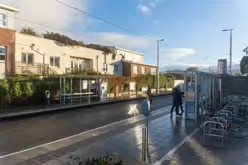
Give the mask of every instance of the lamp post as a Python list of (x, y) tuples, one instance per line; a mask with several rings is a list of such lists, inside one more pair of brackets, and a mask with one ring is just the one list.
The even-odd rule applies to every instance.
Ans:
[(164, 41), (164, 39), (159, 39), (161, 40), (157, 40), (157, 93), (159, 94), (160, 85), (160, 81), (159, 68), (160, 67), (159, 64), (159, 58), (160, 60), (159, 53), (159, 43), (162, 41)]
[(224, 29), (221, 31), (229, 31), (230, 33), (230, 74), (232, 74), (232, 68), (231, 70), (232, 64), (232, 31), (235, 29)]

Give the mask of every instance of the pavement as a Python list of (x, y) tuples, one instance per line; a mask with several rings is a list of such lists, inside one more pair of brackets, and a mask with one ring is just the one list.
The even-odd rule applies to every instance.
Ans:
[[(80, 158), (81, 159), (100, 156), (112, 155), (119, 156), (125, 160), (136, 160), (136, 162), (131, 164), (141, 164), (141, 147), (142, 143), (141, 133), (144, 126), (145, 118), (141, 115), (127, 119), (123, 121), (115, 123), (76, 135), (45, 144), (7, 155), (0, 156), (0, 163), (8, 165), (8, 164), (29, 165), (34, 165), (38, 164), (47, 165), (53, 164), (54, 165), (60, 165), (67, 164), (74, 165), (78, 163), (68, 158), (72, 156)], [(165, 156), (169, 152), (189, 135), (196, 131), (196, 124), (192, 121), (187, 121), (182, 117), (170, 116), (169, 114), (171, 106), (153, 112), (149, 118), (149, 163), (153, 164), (157, 162)]]
[(224, 147), (220, 148), (221, 142), (219, 139), (213, 138), (208, 138), (208, 145), (203, 146), (203, 134), (200, 132), (198, 132), (191, 137), (186, 140), (179, 150), (167, 157), (167, 159), (163, 161), (163, 165), (248, 165), (248, 122), (236, 122), (235, 124), (242, 127), (243, 132), (228, 132), (228, 139), (224, 143)]
[[(71, 110), (44, 114), (27, 117), (17, 118), (6, 120), (1, 121), (0, 126), (0, 155), (5, 155), (22, 150), (67, 137), (83, 132), (90, 130), (109, 124), (133, 117), (134, 116), (138, 116), (140, 113), (140, 107), (143, 100), (131, 100), (124, 102), (119, 102), (108, 104), (89, 107), (78, 108)], [(171, 96), (163, 96), (154, 98), (154, 101), (152, 105), (152, 110), (155, 110), (171, 105), (172, 100)], [(137, 111), (137, 114), (129, 113), (133, 111)]]
[[(220, 148), (220, 141), (215, 138), (208, 138), (208, 146), (203, 146), (203, 134), (198, 131), (197, 125), (194, 121), (186, 120), (184, 116), (170, 116), (169, 112), (171, 107), (164, 105), (165, 100), (170, 100), (163, 98), (156, 100), (152, 106), (153, 110), (149, 117), (149, 153), (148, 162), (141, 162), (142, 132), (146, 120), (144, 116), (137, 114), (133, 117), (127, 115), (130, 111), (129, 106), (135, 104), (139, 107), (140, 100), (130, 101), (129, 104), (118, 103), (101, 106), (92, 114), (93, 118), (86, 115), (94, 112), (92, 108), (89, 111), (83, 110), (68, 111), (56, 114), (50, 118), (45, 115), (39, 117), (19, 119), (19, 121), (7, 121), (1, 124), (1, 131), (0, 135), (1, 139), (0, 144), (0, 165), (78, 165), (79, 163), (70, 157), (82, 160), (87, 158), (107, 156), (119, 157), (124, 160), (124, 165), (146, 165), (150, 164), (159, 165), (238, 165), (248, 165), (248, 123), (244, 121), (235, 122), (235, 125), (243, 126), (243, 133), (228, 132), (228, 138), (224, 144), (224, 148)], [(122, 119), (112, 113), (121, 111), (125, 111), (119, 114)], [(97, 116), (103, 116), (105, 120), (95, 117)], [(122, 117), (123, 113), (128, 116)], [(238, 139), (237, 136), (244, 136)], [(44, 142), (44, 138), (48, 138)], [(99, 111), (103, 108), (105, 110)]]
[[(0, 120), (7, 119), (5, 118), (10, 118), (24, 116), (36, 115), (38, 114), (54, 112), (66, 110), (74, 109), (78, 108), (95, 106), (99, 105), (110, 104), (118, 102), (123, 102), (133, 100), (140, 100), (144, 98), (139, 95), (140, 96), (134, 95), (133, 95), (129, 97), (115, 98), (109, 98), (108, 100), (102, 101), (97, 101), (91, 100), (91, 102), (77, 103), (70, 104), (64, 105), (57, 104), (48, 106), (38, 106), (32, 107), (20, 108), (8, 109), (0, 110)], [(163, 96), (167, 96), (171, 94), (170, 92), (164, 92), (166, 93), (157, 94), (153, 94), (153, 96), (154, 98)]]

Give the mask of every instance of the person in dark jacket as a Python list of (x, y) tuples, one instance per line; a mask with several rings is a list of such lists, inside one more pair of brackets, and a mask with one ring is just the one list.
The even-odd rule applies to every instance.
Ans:
[(183, 98), (184, 96), (184, 92), (181, 92), (180, 87), (181, 86), (177, 86), (178, 89), (180, 93), (181, 97), (179, 99), (179, 104), (181, 111), (182, 114), (184, 112), (182, 104), (183, 104), (182, 96)]
[(176, 115), (181, 115), (178, 111), (178, 109), (180, 105), (181, 97), (182, 97), (181, 93), (177, 87), (175, 89), (174, 87), (172, 92), (173, 100), (173, 105), (171, 109), (171, 115), (173, 115), (173, 111), (176, 106)]
[(150, 102), (151, 105), (152, 102), (152, 97), (151, 88), (152, 87), (148, 86), (147, 93), (148, 98)]

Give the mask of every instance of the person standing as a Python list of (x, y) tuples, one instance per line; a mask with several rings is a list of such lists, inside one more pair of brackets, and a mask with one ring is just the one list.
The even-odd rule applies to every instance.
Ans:
[(150, 105), (152, 103), (152, 99), (151, 90), (150, 86), (148, 86), (147, 93), (148, 98), (150, 102)]
[(177, 87), (176, 87), (174, 88), (173, 89), (172, 95), (173, 97), (173, 105), (171, 109), (171, 117), (173, 115), (173, 111), (176, 106), (176, 115), (181, 115), (178, 110), (180, 103), (181, 93)]
[(181, 92), (180, 86), (178, 85), (177, 87), (180, 93), (179, 104), (181, 110), (181, 114), (184, 113), (183, 106), (183, 101), (182, 97), (184, 97), (184, 92)]

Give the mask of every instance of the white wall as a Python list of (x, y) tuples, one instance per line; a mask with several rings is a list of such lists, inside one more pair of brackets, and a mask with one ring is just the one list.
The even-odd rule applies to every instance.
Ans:
[(144, 55), (141, 55), (141, 54), (129, 51), (120, 49), (117, 49), (116, 51), (117, 55), (123, 55), (125, 56), (125, 60), (131, 61), (135, 63), (142, 63), (143, 65), (144, 61)]
[[(15, 59), (15, 61), (21, 61), (21, 54), (24, 53), (33, 53), (34, 55), (34, 63), (37, 63), (42, 64), (43, 62), (43, 54), (45, 58), (45, 64), (50, 64), (50, 57), (54, 56), (59, 57), (60, 57), (60, 67), (51, 67), (53, 66), (49, 67), (54, 70), (59, 74), (63, 73), (65, 72), (65, 68), (70, 68), (71, 66), (71, 56), (92, 60), (92, 68), (97, 71), (97, 56), (99, 56), (98, 61), (98, 66), (99, 72), (104, 73), (102, 69), (103, 69), (104, 57), (103, 53), (104, 52), (93, 49), (82, 47), (74, 47), (62, 46), (58, 45), (55, 41), (33, 36), (25, 35), (20, 33), (16, 33)], [(107, 74), (113, 74), (113, 66), (108, 65), (113, 62), (112, 61), (112, 55), (107, 55), (108, 70)], [(32, 44), (34, 44), (33, 50), (30, 46)]]

